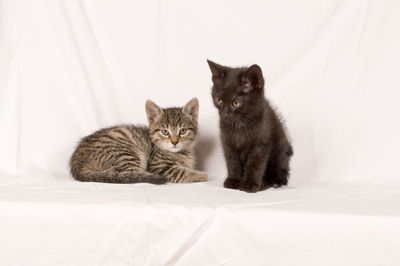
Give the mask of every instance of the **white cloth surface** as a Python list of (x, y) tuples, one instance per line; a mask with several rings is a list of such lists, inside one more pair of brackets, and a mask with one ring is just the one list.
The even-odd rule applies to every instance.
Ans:
[[(395, 0), (362, 0), (346, 1), (332, 0), (234, 1), (84, 0), (54, 1), (0, 0), (0, 265), (332, 265), (399, 265), (399, 248), (400, 164), (398, 158), (400, 147), (399, 99), (400, 95), (400, 2)], [(211, 181), (203, 184), (153, 186), (145, 184), (129, 185), (85, 184), (74, 181), (68, 172), (68, 160), (79, 139), (102, 127), (123, 123), (146, 123), (144, 104), (146, 99), (151, 99), (161, 106), (181, 106), (194, 96), (200, 100), (198, 168), (207, 172)], [(226, 170), (219, 139), (218, 115), (210, 97), (211, 77), (205, 58), (221, 64), (238, 66), (256, 63), (262, 67), (266, 82), (266, 95), (284, 116), (294, 148), (290, 187), (251, 194), (221, 188)]]
[(392, 265), (400, 265), (400, 228), (399, 187), (379, 186), (368, 186), (364, 184), (342, 185), (311, 184), (270, 190), (264, 193), (249, 194), (234, 190), (223, 189), (218, 181), (185, 185), (171, 184), (164, 186), (141, 184), (129, 186), (108, 184), (80, 183), (69, 181), (58, 181), (45, 184), (0, 185), (0, 227), (1, 231), (0, 246), (0, 261), (2, 265), (215, 265)]

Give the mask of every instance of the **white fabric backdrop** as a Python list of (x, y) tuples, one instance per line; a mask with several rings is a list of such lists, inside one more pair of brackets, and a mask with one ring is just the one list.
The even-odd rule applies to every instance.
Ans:
[(162, 106), (181, 105), (195, 95), (201, 102), (200, 121), (202, 139), (209, 144), (210, 150), (205, 151), (204, 168), (212, 178), (223, 179), (226, 171), (218, 139), (217, 114), (210, 97), (210, 74), (205, 59), (209, 58), (219, 63), (236, 66), (257, 63), (263, 68), (267, 86), (266, 93), (286, 118), (294, 149), (292, 181), (350, 181), (399, 182), (400, 165), (396, 156), (400, 147), (400, 127), (398, 122), (400, 77), (399, 72), (400, 52), (399, 17), (400, 5), (399, 1), (318, 1), (196, 1), (1, 1), (0, 121), (0, 165), (1, 171), (10, 174), (29, 174), (32, 167), (48, 170), (53, 174), (68, 178), (66, 161), (79, 138), (101, 127), (123, 122), (145, 123), (144, 101), (151, 98)]
[[(395, 0), (218, 1), (104, 1), (0, 0), (0, 233), (0, 265), (247, 265), (313, 265), (399, 265), (400, 169), (398, 158), (400, 127), (399, 120), (400, 70), (400, 2)], [(200, 168), (208, 172), (212, 181), (200, 184), (153, 186), (147, 184), (127, 185), (90, 184), (75, 182), (68, 172), (68, 160), (79, 138), (99, 128), (120, 123), (146, 123), (144, 101), (149, 98), (162, 106), (182, 105), (195, 95), (200, 101)], [(290, 187), (251, 194), (221, 188), (226, 171), (219, 140), (218, 117), (210, 96), (211, 76), (205, 58), (222, 64), (238, 66), (256, 63), (262, 67), (266, 81), (266, 94), (285, 117), (294, 148)]]
[(145, 123), (144, 101), (151, 98), (162, 106), (181, 105), (195, 95), (201, 102), (200, 121), (202, 139), (211, 150), (204, 151), (204, 169), (215, 179), (223, 179), (226, 171), (218, 139), (217, 114), (210, 97), (211, 81), (206, 59), (233, 66), (257, 63), (262, 67), (266, 80), (266, 94), (280, 110), (286, 119), (295, 150), (293, 161), (292, 182), (317, 181), (348, 181), (399, 182), (400, 165), (396, 155), (400, 146), (398, 117), (400, 44), (398, 26), (400, 22), (400, 3), (396, 1), (318, 1), (195, 1), (9, 1), (1, 0), (0, 47), (1, 51), (0, 72), (0, 168), (2, 172), (14, 175), (29, 174), (32, 167), (48, 170), (54, 176), (69, 178), (66, 161), (79, 138), (101, 127), (124, 122)]

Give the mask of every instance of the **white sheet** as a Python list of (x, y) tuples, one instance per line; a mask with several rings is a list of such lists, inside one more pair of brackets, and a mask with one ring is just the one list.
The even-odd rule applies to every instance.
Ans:
[[(400, 37), (398, 33), (400, 1), (357, 0), (207, 1), (103, 1), (0, 0), (0, 265), (159, 265), (165, 263), (187, 265), (399, 265), (398, 240), (400, 165), (398, 158), (400, 127), (398, 122), (400, 87)], [(156, 186), (144, 185), (132, 186), (76, 183), (69, 174), (67, 162), (79, 138), (99, 128), (120, 123), (145, 123), (144, 101), (149, 98), (162, 106), (182, 105), (196, 95), (200, 101), (200, 133), (199, 168), (209, 173), (211, 182), (206, 184)], [(210, 96), (211, 80), (206, 58), (231, 66), (257, 63), (262, 67), (266, 81), (266, 93), (286, 119), (295, 152), (292, 163), (291, 188), (264, 191), (253, 195), (223, 189), (221, 183), (227, 173), (219, 142), (218, 117)]]
[(381, 186), (369, 186), (361, 184), (343, 185), (326, 185), (316, 184), (270, 190), (264, 193), (250, 194), (222, 188), (220, 183), (215, 182), (181, 185), (156, 186), (147, 184), (123, 185), (79, 183), (71, 181), (57, 181), (44, 184), (6, 185), (0, 186), (0, 226), (1, 230), (0, 247), (0, 263), (4, 265), (222, 265), (400, 265), (400, 256), (398, 250), (400, 243), (400, 198), (399, 187)]

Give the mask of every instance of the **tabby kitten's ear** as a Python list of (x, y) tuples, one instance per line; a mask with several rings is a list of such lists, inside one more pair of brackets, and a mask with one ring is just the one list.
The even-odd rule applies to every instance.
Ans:
[(199, 102), (197, 98), (193, 98), (182, 108), (182, 112), (190, 116), (191, 116), (193, 121), (197, 121), (198, 120), (199, 108)]
[(247, 93), (253, 89), (262, 89), (264, 85), (264, 80), (261, 69), (258, 65), (254, 64), (248, 68), (246, 72), (242, 78), (241, 82), (243, 86), (243, 91)]
[(163, 113), (162, 109), (152, 101), (147, 99), (145, 107), (147, 116), (147, 118), (150, 125), (158, 120), (159, 120)]
[(215, 80), (222, 79), (225, 77), (226, 73), (225, 74), (226, 69), (227, 68), (223, 66), (213, 62), (207, 59), (207, 62), (212, 73), (212, 81), (215, 82)]

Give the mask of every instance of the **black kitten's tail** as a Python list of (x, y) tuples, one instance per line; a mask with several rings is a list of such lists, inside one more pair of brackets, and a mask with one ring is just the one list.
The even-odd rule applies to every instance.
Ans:
[(152, 173), (141, 171), (123, 171), (119, 172), (109, 169), (111, 170), (95, 171), (77, 172), (71, 171), (71, 173), (76, 180), (84, 182), (91, 182), (114, 183), (119, 183), (123, 184), (134, 183), (140, 183), (163, 184), (169, 181), (167, 178)]
[(271, 176), (267, 179), (269, 180), (263, 180), (263, 185), (265, 188), (266, 189), (272, 187), (278, 187), (285, 186), (288, 184), (289, 176), (289, 170), (287, 169), (277, 169), (277, 170), (274, 175)]
[(291, 145), (288, 145), (276, 158), (276, 160), (273, 160), (273, 163), (268, 165), (266, 171), (266, 175), (263, 181), (263, 190), (271, 187), (279, 187), (287, 185), (289, 180), (289, 176), (290, 168), (289, 166), (290, 158), (293, 154), (293, 149)]

